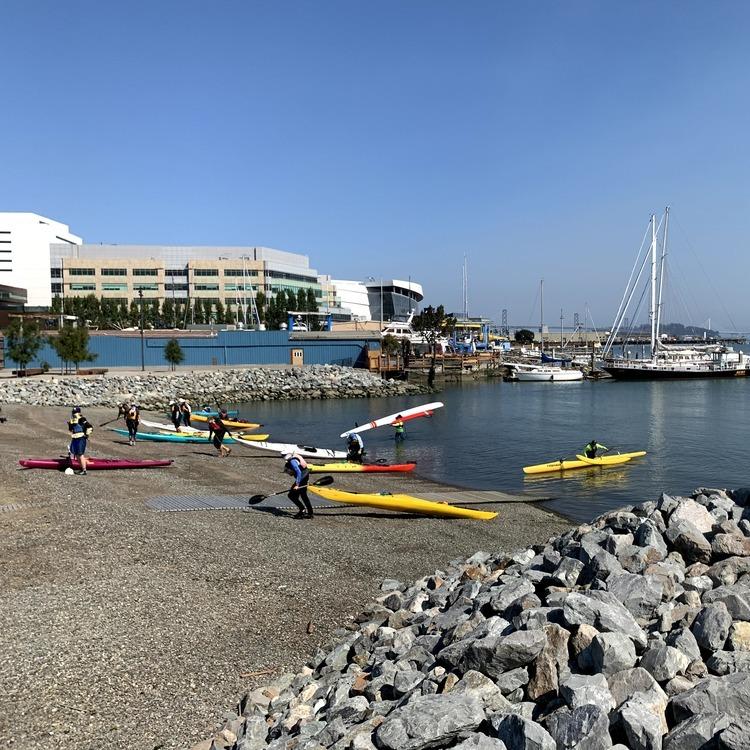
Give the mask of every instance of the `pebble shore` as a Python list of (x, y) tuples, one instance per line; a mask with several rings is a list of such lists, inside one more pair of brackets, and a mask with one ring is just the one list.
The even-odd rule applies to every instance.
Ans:
[(150, 373), (125, 375), (111, 374), (83, 377), (58, 376), (50, 374), (40, 377), (0, 380), (0, 403), (31, 404), (61, 406), (69, 405), (114, 407), (126, 400), (138, 402), (143, 409), (164, 409), (177, 395), (196, 405), (206, 403), (240, 403), (253, 401), (384, 397), (429, 392), (426, 388), (401, 381), (384, 379), (365, 370), (331, 365), (313, 365), (308, 367), (221, 369), (171, 373)]
[[(134, 447), (99, 425), (117, 415), (114, 408), (85, 408), (86, 415), (95, 426), (90, 454), (102, 457), (174, 458), (174, 466), (161, 470), (92, 472), (85, 478), (51, 471), (18, 470), (18, 458), (65, 454), (67, 407), (7, 404), (1, 410), (8, 422), (0, 425), (0, 721), (0, 747), (45, 750), (99, 750), (103, 747), (184, 750), (213, 735), (247, 692), (283, 674), (298, 672), (310, 656), (375, 596), (384, 578), (412, 581), (478, 549), (506, 551), (539, 542), (570, 527), (569, 522), (532, 504), (516, 503), (494, 506), (501, 514), (495, 521), (443, 520), (344, 507), (319, 510), (314, 521), (293, 521), (290, 510), (256, 506), (246, 511), (157, 513), (146, 508), (146, 500), (165, 495), (232, 495), (276, 492), (289, 486), (279, 458), (262, 450), (237, 446), (228, 458), (218, 460), (209, 446), (136, 443)], [(416, 472), (405, 475), (336, 475), (336, 486), (351, 491), (401, 491), (414, 494), (440, 489)], [(316, 436), (277, 435), (282, 440)]]
[(302, 671), (247, 694), (217, 737), (195, 746), (194, 750), (427, 750), (434, 747), (461, 750), (689, 750), (700, 748), (748, 750), (750, 737), (750, 490), (698, 489), (690, 498), (668, 496), (603, 515), (595, 521), (513, 554), (480, 552), (463, 561), (456, 561), (413, 584), (384, 580), (380, 594), (328, 648), (317, 651)]

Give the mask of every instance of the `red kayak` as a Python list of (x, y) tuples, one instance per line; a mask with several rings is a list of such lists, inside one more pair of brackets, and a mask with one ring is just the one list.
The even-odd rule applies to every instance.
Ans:
[[(97, 458), (87, 458), (87, 470), (103, 470), (149, 468), (167, 467), (174, 463), (172, 459), (157, 460), (153, 459), (119, 459)], [(61, 471), (71, 466), (76, 470), (81, 468), (79, 462), (75, 461), (71, 464), (66, 456), (65, 458), (35, 458), (19, 460), (19, 464), (25, 468), (53, 469)]]

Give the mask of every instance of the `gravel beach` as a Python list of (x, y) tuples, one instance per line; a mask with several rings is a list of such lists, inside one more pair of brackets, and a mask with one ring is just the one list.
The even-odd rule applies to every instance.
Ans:
[[(291, 513), (257, 506), (249, 510), (165, 513), (148, 510), (144, 501), (160, 495), (210, 495), (273, 492), (290, 485), (279, 458), (259, 450), (236, 446), (230, 458), (218, 459), (209, 445), (134, 445), (103, 428), (95, 431), (89, 453), (112, 457), (175, 458), (170, 469), (90, 473), (85, 477), (40, 470), (19, 470), (19, 457), (63, 455), (67, 446), (66, 408), (3, 406), (8, 422), (0, 426), (0, 633), (0, 748), (186, 748), (207, 738), (247, 690), (283, 672), (299, 670), (309, 654), (377, 594), (383, 577), (411, 581), (479, 550), (497, 553), (540, 543), (570, 527), (565, 520), (526, 503), (503, 504), (495, 522), (446, 521), (351, 508), (322, 509), (313, 521), (292, 521)], [(436, 486), (417, 476), (336, 475), (336, 487), (352, 490), (434, 491)], [(112, 409), (88, 409), (86, 414), (95, 426), (114, 416)]]

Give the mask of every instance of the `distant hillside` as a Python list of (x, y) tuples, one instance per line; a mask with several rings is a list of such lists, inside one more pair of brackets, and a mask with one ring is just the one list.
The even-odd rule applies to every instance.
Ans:
[[(700, 338), (704, 338), (704, 333), (706, 338), (720, 338), (719, 331), (711, 329), (695, 326), (688, 326), (678, 323), (670, 323), (668, 324), (661, 324), (660, 328), (661, 333), (678, 338), (689, 337)], [(635, 332), (646, 333), (650, 332), (650, 325), (644, 324), (634, 329)]]

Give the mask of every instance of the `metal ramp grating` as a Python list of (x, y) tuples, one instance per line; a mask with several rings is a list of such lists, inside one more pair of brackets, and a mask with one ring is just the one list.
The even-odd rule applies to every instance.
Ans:
[[(195, 495), (161, 496), (148, 499), (145, 503), (148, 509), (159, 512), (202, 511), (217, 510), (247, 510), (254, 507), (265, 508), (293, 508), (293, 504), (284, 496), (270, 497), (255, 506), (248, 506), (249, 495)], [(318, 498), (317, 502), (311, 494), (311, 504), (314, 509), (334, 507), (336, 504)]]

